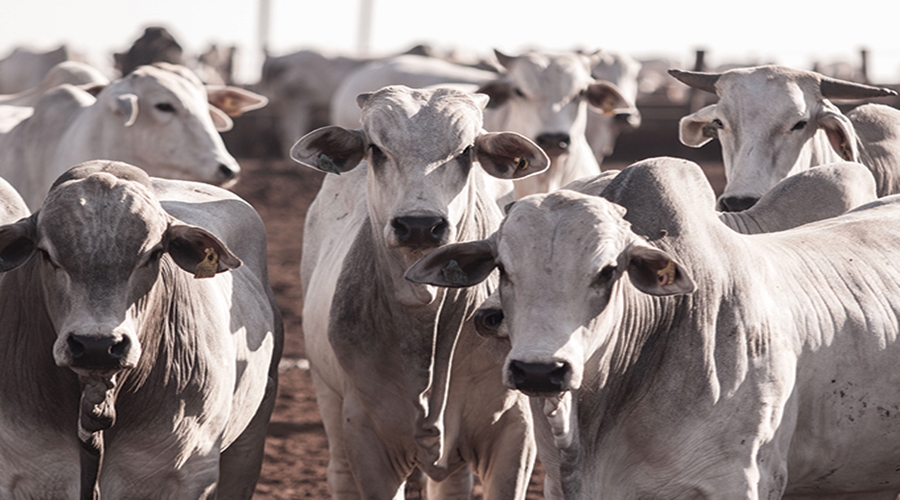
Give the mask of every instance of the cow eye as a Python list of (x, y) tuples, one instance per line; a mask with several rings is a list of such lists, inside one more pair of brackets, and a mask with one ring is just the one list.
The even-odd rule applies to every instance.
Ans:
[(802, 130), (806, 127), (807, 123), (807, 121), (805, 120), (801, 120), (796, 123), (791, 129), (791, 131), (797, 131)]
[(461, 161), (465, 163), (469, 162), (471, 158), (472, 146), (469, 146), (465, 148), (465, 149), (457, 158)]
[(171, 103), (163, 102), (162, 103), (158, 103), (154, 106), (157, 110), (168, 113), (173, 113), (175, 112), (175, 108)]
[(50, 256), (49, 252), (48, 252), (44, 249), (39, 249), (42, 259), (51, 266), (55, 269), (59, 269), (60, 267)]
[(712, 124), (718, 129), (722, 129), (724, 128), (724, 124), (723, 123), (720, 119), (717, 118), (712, 120)]
[(516, 96), (523, 98), (525, 97), (525, 95), (523, 91), (519, 88), (517, 87), (513, 89), (513, 91)]
[(161, 248), (157, 248), (148, 256), (147, 260), (144, 265), (147, 266), (156, 264), (161, 258), (165, 251)]
[(616, 265), (607, 265), (598, 273), (593, 282), (591, 286), (598, 287), (604, 287), (609, 284), (612, 279), (615, 275), (616, 269)]

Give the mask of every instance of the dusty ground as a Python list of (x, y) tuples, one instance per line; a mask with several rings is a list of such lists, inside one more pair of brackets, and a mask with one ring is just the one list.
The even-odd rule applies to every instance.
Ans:
[[(302, 229), (307, 208), (317, 192), (324, 174), (288, 161), (272, 160), (241, 160), (244, 175), (234, 190), (256, 208), (266, 224), (269, 248), (269, 271), (272, 284), (285, 320), (286, 342), (277, 403), (269, 428), (265, 460), (255, 499), (328, 499), (329, 495), (325, 477), (327, 462), (327, 441), (315, 400), (315, 395), (309, 372), (300, 367), (305, 356), (302, 337), (302, 297), (299, 279), (299, 271), (302, 243)], [(542, 499), (539, 466), (529, 487), (528, 499)], [(706, 172), (718, 192), (723, 181), (720, 165), (714, 165)], [(624, 165), (604, 165), (604, 168), (624, 168)], [(408, 491), (408, 497), (417, 498), (417, 494)]]

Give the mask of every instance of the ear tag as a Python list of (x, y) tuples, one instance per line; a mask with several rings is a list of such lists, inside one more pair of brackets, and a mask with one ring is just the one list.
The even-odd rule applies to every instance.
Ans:
[(615, 114), (616, 106), (616, 101), (613, 97), (608, 97), (604, 99), (601, 107), (604, 116), (612, 116)]
[(204, 259), (196, 266), (194, 279), (209, 278), (214, 277), (218, 268), (218, 255), (214, 249), (209, 247), (204, 249), (205, 255)]
[(467, 285), (469, 281), (467, 273), (461, 268), (456, 260), (451, 260), (441, 271), (442, 275), (446, 281), (452, 284), (463, 286)]
[(660, 286), (666, 286), (674, 283), (675, 281), (676, 267), (674, 261), (669, 260), (667, 265), (664, 268), (657, 270), (657, 281)]
[(342, 174), (340, 170), (337, 166), (328, 156), (321, 152), (317, 160), (317, 165), (320, 170), (338, 175)]
[(847, 161), (853, 161), (852, 149), (848, 143), (845, 141), (840, 144), (841, 156)]

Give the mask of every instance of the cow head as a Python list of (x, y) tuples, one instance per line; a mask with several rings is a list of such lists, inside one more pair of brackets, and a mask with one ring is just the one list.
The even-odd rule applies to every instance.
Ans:
[(623, 287), (630, 286), (645, 294), (664, 295), (691, 293), (695, 286), (686, 271), (666, 253), (651, 246), (632, 232), (629, 224), (623, 219), (625, 209), (602, 198), (563, 190), (547, 195), (534, 195), (515, 202), (498, 232), (486, 240), (455, 244), (436, 250), (408, 269), (407, 279), (441, 286), (460, 287), (481, 282), (495, 267), (500, 269), (500, 310), (494, 300), (475, 315), (492, 316), (482, 327), (482, 331), (502, 331), (512, 344), (502, 374), (505, 385), (533, 396), (557, 396), (566, 391), (579, 389), (583, 380), (585, 363), (598, 351), (608, 353), (616, 341), (613, 327), (625, 305), (622, 296)]
[[(549, 163), (546, 154), (527, 138), (513, 132), (485, 133), (482, 127), (482, 109), (487, 103), (487, 96), (473, 95), (449, 88), (416, 90), (401, 86), (391, 86), (357, 98), (362, 110), (362, 129), (350, 130), (334, 126), (322, 128), (305, 135), (292, 148), (291, 157), (302, 164), (335, 174), (350, 171), (364, 159), (368, 166), (367, 200), (369, 216), (379, 246), (385, 247), (398, 276), (416, 260), (435, 248), (465, 237), (475, 224), (471, 219), (477, 201), (475, 192), (483, 192), (485, 183), (492, 182), (479, 173), (483, 171), (498, 179), (517, 179), (545, 170)], [(406, 304), (431, 303), (435, 293), (428, 287), (414, 287), (397, 277), (398, 300)]]
[(834, 80), (815, 73), (776, 66), (762, 66), (753, 68), (735, 69), (719, 74), (670, 70), (670, 74), (694, 88), (716, 93), (720, 98), (719, 102), (682, 118), (680, 122), (680, 141), (686, 145), (698, 148), (715, 137), (721, 141), (727, 183), (718, 203), (725, 210), (742, 210), (750, 207), (764, 193), (785, 177), (819, 164), (840, 160), (859, 161), (856, 135), (852, 123), (828, 99), (855, 99), (890, 95), (893, 90)]
[(36, 268), (34, 277), (42, 286), (45, 307), (57, 334), (53, 354), (57, 365), (70, 368), (83, 376), (97, 378), (112, 377), (121, 370), (135, 367), (141, 355), (141, 332), (145, 321), (160, 321), (139, 314), (148, 304), (148, 298), (163, 272), (181, 272), (176, 266), (201, 278), (238, 267), (242, 263), (215, 235), (201, 228), (179, 222), (165, 212), (149, 188), (150, 178), (139, 169), (120, 162), (93, 161), (74, 167), (57, 181), (41, 208), (30, 217), (0, 227), (0, 272), (7, 272), (27, 264)]
[[(217, 102), (229, 102), (234, 110), (243, 109), (238, 103), (243, 102), (240, 93), (226, 92), (226, 88), (213, 89), (213, 94), (208, 95), (205, 87), (188, 69), (178, 66), (161, 64), (152, 66), (142, 66), (127, 76), (110, 84), (97, 95), (99, 109), (106, 114), (103, 129), (106, 150), (102, 156), (140, 166), (153, 176), (201, 181), (219, 185), (228, 185), (235, 181), (240, 171), (238, 163), (228, 152), (217, 130), (230, 129), (231, 121), (226, 113), (210, 104), (210, 98)], [(260, 105), (247, 102), (246, 106)]]
[(591, 75), (591, 68), (599, 61), (600, 53), (590, 56), (573, 53), (563, 53), (557, 54), (529, 52), (513, 58), (495, 50), (497, 58), (506, 71), (501, 78), (483, 85), (479, 91), (492, 97), (488, 107), (498, 110), (487, 128), (494, 130), (511, 130), (533, 139), (553, 158), (566, 153), (574, 140), (584, 140), (588, 105), (605, 114), (613, 115), (617, 109), (628, 107), (628, 102), (616, 86), (610, 82), (595, 80)]

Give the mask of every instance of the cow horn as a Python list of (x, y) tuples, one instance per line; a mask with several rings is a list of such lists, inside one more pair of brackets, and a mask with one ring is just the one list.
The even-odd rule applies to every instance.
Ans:
[(720, 77), (721, 73), (706, 73), (702, 72), (686, 71), (675, 69), (669, 69), (668, 73), (675, 78), (690, 87), (712, 93), (716, 93), (715, 85)]
[(823, 97), (830, 99), (857, 99), (879, 97), (897, 95), (897, 92), (891, 89), (878, 87), (830, 78), (825, 76), (820, 76), (820, 90)]

